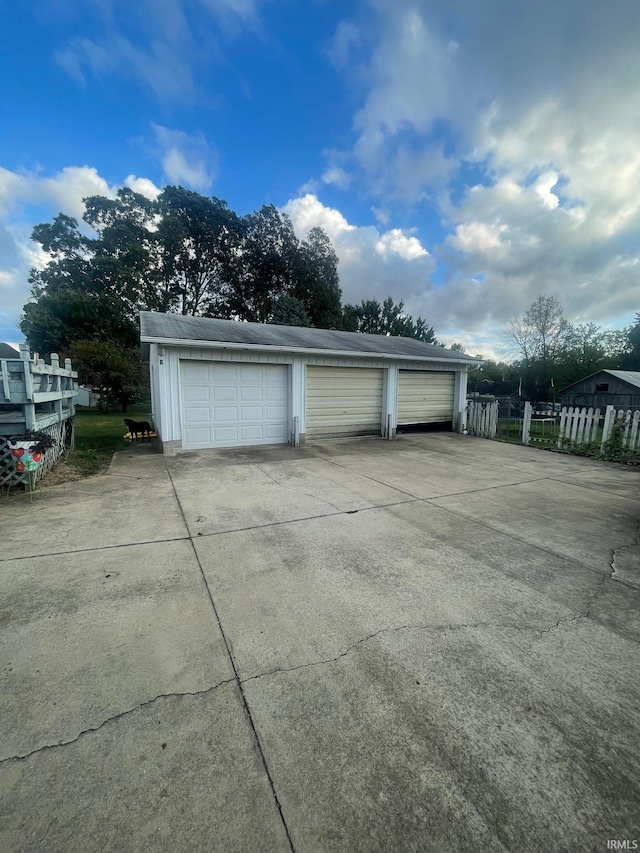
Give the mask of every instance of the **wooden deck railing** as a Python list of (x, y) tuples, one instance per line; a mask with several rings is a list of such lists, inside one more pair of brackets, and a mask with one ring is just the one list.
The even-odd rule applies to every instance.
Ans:
[(61, 367), (58, 354), (51, 354), (49, 363), (30, 353), (27, 345), (22, 345), (14, 358), (0, 360), (0, 483), (20, 482), (21, 477), (15, 473), (6, 441), (21, 439), (33, 431), (46, 431), (55, 438), (56, 446), (46, 453), (47, 465), (41, 469), (50, 467), (53, 459), (58, 458), (64, 451), (67, 437), (74, 433), (68, 426), (75, 413), (74, 399), (77, 393), (77, 372), (73, 370), (68, 358)]

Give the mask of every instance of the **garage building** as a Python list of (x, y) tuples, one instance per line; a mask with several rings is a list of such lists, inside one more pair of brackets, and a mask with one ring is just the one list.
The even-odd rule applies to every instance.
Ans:
[(141, 342), (149, 358), (153, 420), (165, 452), (199, 449), (277, 444), (303, 445), (306, 441), (362, 435), (378, 435), (393, 439), (398, 429), (427, 424), (460, 431), (464, 426), (467, 368), (477, 360), (462, 353), (412, 339), (308, 328), (259, 324), (141, 311)]

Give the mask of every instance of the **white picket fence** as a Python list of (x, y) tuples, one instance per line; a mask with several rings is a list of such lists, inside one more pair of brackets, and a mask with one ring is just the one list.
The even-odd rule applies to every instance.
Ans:
[(630, 451), (637, 451), (640, 447), (640, 411), (622, 410), (617, 410), (612, 406), (608, 406), (606, 411), (601, 448), (604, 448), (605, 443), (611, 439), (616, 424), (619, 424), (621, 428), (621, 440), (623, 447)]
[(587, 444), (595, 442), (600, 425), (601, 415), (601, 409), (571, 407), (562, 407), (560, 418), (559, 433), (557, 443), (558, 449), (569, 441), (575, 444)]
[(469, 401), (467, 404), (466, 421), (466, 429), (469, 434), (487, 438), (495, 438), (497, 429), (498, 417), (499, 401), (495, 401), (485, 403)]
[[(640, 411), (616, 410), (614, 406), (607, 406), (604, 416), (599, 408), (563, 407), (559, 417), (558, 433), (556, 442), (558, 449), (569, 446), (595, 444), (601, 427), (602, 431), (600, 438), (600, 452), (604, 452), (614, 433), (617, 428), (622, 447), (629, 451), (640, 450)], [(527, 402), (524, 409), (522, 435), (522, 444), (529, 444), (531, 440), (532, 405)]]

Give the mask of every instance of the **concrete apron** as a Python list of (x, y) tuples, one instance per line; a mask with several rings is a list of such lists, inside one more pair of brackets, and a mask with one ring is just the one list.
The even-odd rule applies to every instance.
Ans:
[(187, 454), (167, 460), (116, 456), (109, 475), (42, 492), (32, 506), (15, 500), (6, 508), (0, 570), (4, 611), (0, 637), (3, 668), (0, 850), (430, 850), (604, 850), (608, 839), (638, 838), (640, 728), (638, 670), (640, 571), (638, 471), (460, 436), (433, 434), (386, 442), (369, 440), (285, 448)]

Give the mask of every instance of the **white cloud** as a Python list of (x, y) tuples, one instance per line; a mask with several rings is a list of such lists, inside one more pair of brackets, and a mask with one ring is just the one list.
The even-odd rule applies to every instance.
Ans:
[(349, 223), (340, 211), (326, 206), (312, 193), (289, 200), (283, 210), (290, 216), (297, 234), (304, 238), (313, 226), (321, 226), (331, 239), (339, 259), (339, 272), (344, 302), (356, 303), (368, 298), (382, 299), (391, 294), (395, 301), (404, 300), (407, 311), (415, 315), (424, 314), (427, 309), (431, 274), (434, 269), (433, 259), (415, 236), (396, 229), (381, 232), (376, 226), (359, 227)]
[(323, 173), (322, 178), (322, 182), (328, 185), (332, 185), (344, 190), (348, 189), (351, 183), (351, 177), (342, 167), (332, 166)]
[(62, 210), (68, 215), (79, 218), (85, 210), (81, 200), (88, 195), (103, 195), (109, 197), (115, 197), (116, 188), (111, 186), (100, 176), (95, 168), (87, 166), (80, 167), (66, 167), (50, 177), (44, 177), (36, 172), (13, 172), (0, 167), (0, 201), (4, 213), (15, 205), (34, 204), (47, 204)]
[(216, 151), (207, 141), (202, 133), (190, 135), (182, 131), (172, 130), (159, 125), (153, 124), (160, 151), (160, 157), (164, 173), (169, 184), (186, 185), (196, 190), (201, 191), (209, 189), (218, 173), (218, 156)]
[[(51, 176), (36, 172), (13, 172), (0, 167), (0, 330), (0, 339), (18, 340), (17, 324), (23, 306), (28, 299), (30, 291), (28, 277), (31, 267), (40, 267), (46, 263), (46, 257), (38, 245), (30, 240), (33, 224), (53, 218), (59, 211), (80, 220), (84, 211), (83, 198), (93, 194), (112, 198), (116, 196), (117, 187), (108, 183), (92, 166), (66, 167)], [(139, 192), (149, 195), (158, 190), (150, 180), (130, 175), (124, 183)]]
[(102, 36), (97, 41), (83, 36), (72, 37), (64, 46), (54, 52), (55, 61), (80, 85), (84, 85), (89, 77), (102, 78), (115, 74), (134, 79), (154, 92), (159, 99), (188, 101), (204, 95), (198, 81), (208, 75), (211, 65), (221, 58), (220, 37), (232, 38), (247, 29), (259, 32), (258, 8), (263, 0), (194, 0), (189, 14), (181, 0), (138, 0), (141, 31), (134, 42), (123, 35), (126, 25), (120, 21), (121, 10), (117, 0), (101, 0), (95, 4), (102, 15)]
[(428, 256), (427, 250), (423, 247), (418, 239), (412, 236), (408, 236), (399, 229), (391, 229), (381, 235), (376, 245), (376, 249), (377, 253), (385, 257), (395, 254), (409, 261)]
[(346, 66), (352, 54), (353, 49), (360, 43), (362, 36), (361, 30), (352, 22), (346, 21), (341, 21), (338, 25), (329, 50), (329, 55), (334, 64), (338, 67), (342, 67)]
[(155, 200), (161, 192), (161, 189), (156, 186), (150, 179), (144, 178), (139, 178), (132, 174), (125, 178), (124, 185), (127, 187), (151, 200)]
[[(430, 320), (440, 329), (495, 330), (512, 315), (521, 312), (539, 293), (552, 293), (560, 299), (572, 319), (618, 324), (640, 307), (636, 282), (640, 260), (640, 103), (638, 99), (640, 6), (633, 0), (621, 0), (615, 11), (595, 0), (559, 7), (555, 0), (541, 0), (534, 4), (506, 4), (500, 0), (451, 0), (445, 7), (435, 0), (367, 0), (370, 15), (337, 29), (335, 43), (345, 75), (366, 84), (366, 94), (354, 116), (352, 149), (333, 153), (359, 189), (377, 199), (374, 211), (391, 209), (399, 202), (410, 203), (416, 225), (426, 205), (440, 216), (446, 237), (432, 252), (446, 270), (444, 284), (429, 291)], [(459, 175), (474, 175), (466, 189), (459, 184)], [(357, 51), (352, 50), (350, 34), (357, 35)]]

